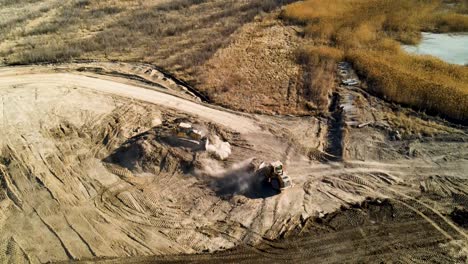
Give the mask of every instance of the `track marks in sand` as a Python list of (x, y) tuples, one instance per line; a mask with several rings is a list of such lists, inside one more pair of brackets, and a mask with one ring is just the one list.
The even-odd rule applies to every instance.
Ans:
[[(334, 189), (327, 188), (323, 189), (319, 185), (318, 190), (328, 195), (333, 199), (340, 197), (347, 197), (336, 193), (336, 188), (348, 193), (356, 193), (360, 196), (374, 196), (389, 197), (415, 213), (446, 238), (452, 240), (463, 239), (468, 241), (468, 236), (466, 232), (458, 227), (449, 219), (436, 209), (420, 200), (402, 192), (400, 184), (404, 181), (399, 177), (391, 174), (395, 173), (399, 174), (406, 168), (397, 164), (395, 166), (371, 164), (366, 169), (366, 164), (360, 164), (360, 166), (352, 166), (348, 168), (344, 167), (334, 173), (330, 170), (321, 182), (331, 185)], [(463, 190), (463, 184), (464, 180), (452, 178), (439, 187), (437, 183), (445, 178), (441, 177), (428, 177), (422, 184), (427, 191), (431, 190), (451, 195), (452, 192), (461, 193), (458, 191)], [(427, 163), (420, 166), (426, 167)]]
[[(276, 130), (270, 129), (265, 117), (258, 117), (255, 121), (248, 116), (170, 97), (156, 91), (85, 77), (65, 74), (60, 76), (63, 80), (55, 82), (57, 75), (48, 75), (52, 83), (40, 80), (41, 76), (28, 75), (21, 81), (28, 87), (37, 80), (37, 86), (29, 96), (35, 100), (35, 90), (39, 101), (43, 100), (49, 85), (51, 90), (60, 88), (64, 82), (77, 81), (76, 89), (65, 89), (59, 93), (64, 100), (84, 91), (101, 100), (106, 106), (99, 112), (88, 108), (76, 115), (56, 105), (51, 111), (54, 125), (43, 123), (38, 130), (44, 138), (54, 140), (55, 144), (45, 147), (37, 144), (38, 140), (29, 134), (10, 131), (11, 149), (23, 155), (14, 155), (15, 172), (21, 171), (17, 181), (9, 181), (10, 189), (25, 189), (18, 195), (27, 198), (25, 205), (37, 205), (35, 201), (47, 200), (49, 204), (43, 207), (35, 207), (45, 223), (35, 230), (55, 246), (61, 238), (70, 255), (54, 252), (55, 256), (62, 254), (59, 259), (86, 257), (145, 255), (175, 253), (190, 253), (228, 248), (238, 245), (246, 249), (237, 255), (224, 252), (226, 259), (243, 258), (283, 260), (297, 260), (312, 259), (333, 262), (336, 255), (343, 255), (350, 261), (371, 260), (374, 255), (396, 254), (390, 250), (398, 243), (435, 244), (448, 240), (447, 235), (454, 239), (464, 238), (435, 209), (408, 199), (404, 190), (411, 184), (405, 176), (412, 175), (422, 178), (433, 168), (431, 163), (418, 163), (412, 160), (396, 161), (392, 164), (383, 162), (334, 162), (321, 163), (305, 159), (296, 159), (295, 146), (286, 144), (276, 147), (277, 137), (264, 135)], [(153, 126), (146, 120), (148, 116), (161, 116), (155, 105), (142, 105), (140, 100), (171, 107), (221, 124), (242, 132), (238, 135), (253, 142), (248, 154), (257, 154), (284, 159), (288, 173), (292, 174), (296, 186), (284, 193), (263, 199), (243, 199), (219, 197), (195, 178), (163, 167), (151, 174), (138, 168), (107, 167), (100, 162), (127, 139), (146, 131)], [(342, 205), (362, 201), (366, 195), (393, 198), (405, 203), (399, 205), (418, 216), (412, 223), (391, 223), (388, 230), (402, 228), (402, 232), (379, 245), (379, 239), (388, 237), (372, 226), (347, 230), (321, 237), (311, 236), (296, 241), (274, 243), (268, 240), (292, 233), (296, 227), (301, 233), (309, 218), (338, 209)], [(445, 194), (459, 192), (457, 184), (448, 183), (439, 190), (435, 186), (439, 184), (437, 180), (423, 184), (428, 190)], [(13, 187), (25, 180), (33, 185), (33, 191), (28, 197), (27, 188)], [(435, 228), (437, 234), (423, 241), (421, 237), (427, 236)], [(66, 199), (50, 199), (60, 191)], [(352, 251), (358, 251), (367, 257), (355, 258)], [(38, 190), (45, 186), (51, 191), (50, 195)], [(414, 239), (403, 236), (413, 229)], [(65, 219), (54, 218), (64, 212), (68, 214)], [(83, 212), (83, 217), (73, 214), (74, 209)], [(240, 151), (232, 157), (240, 157), (246, 153)], [(20, 214), (16, 219), (27, 218), (28, 214)], [(131, 100), (126, 101), (119, 96), (131, 96)], [(46, 222), (53, 230), (44, 231)], [(254, 242), (267, 245), (258, 248)], [(34, 159), (38, 159), (37, 166), (32, 166)], [(38, 155), (37, 148), (46, 149)], [(70, 185), (76, 187), (68, 189), (62, 185)], [(356, 240), (344, 240), (345, 235)], [(427, 230), (418, 229), (418, 225), (424, 226)], [(406, 255), (403, 261), (414, 258)], [(164, 159), (165, 153), (156, 153)], [(18, 111), (31, 111), (25, 107)], [(23, 135), (18, 140), (14, 134)], [(290, 124), (284, 120), (284, 127)], [(267, 143), (265, 148), (259, 142)], [(188, 256), (189, 260), (198, 256)]]
[(258, 133), (262, 130), (249, 118), (213, 108), (170, 95), (163, 92), (110, 81), (73, 74), (65, 73), (55, 73), (53, 74), (38, 74), (22, 75), (20, 79), (8, 77), (3, 77), (0, 83), (0, 88), (17, 84), (29, 84), (33, 83), (39, 87), (49, 86), (58, 87), (63, 87), (70, 83), (80, 88), (112, 95), (120, 96), (141, 101), (160, 105), (195, 115), (229, 127), (234, 130), (244, 133)]
[(461, 238), (468, 241), (468, 234), (463, 230), (455, 225), (451, 220), (446, 217), (436, 209), (423, 202), (419, 201), (419, 200), (395, 190), (392, 189), (388, 190), (403, 198), (397, 200), (409, 208), (416, 212), (433, 225), (437, 229), (448, 238), (452, 240)]
[(8, 239), (6, 239), (2, 242), (0, 242), (0, 262), (3, 263), (12, 263), (10, 264), (19, 263), (32, 263), (30, 256), (29, 256), (15, 239), (14, 236), (13, 236)]
[(35, 208), (34, 211), (37, 215), (41, 221), (47, 228), (50, 232), (52, 234), (56, 237), (63, 249), (65, 253), (69, 259), (76, 259), (74, 255), (67, 247), (62, 239), (56, 231), (45, 221), (37, 211)]

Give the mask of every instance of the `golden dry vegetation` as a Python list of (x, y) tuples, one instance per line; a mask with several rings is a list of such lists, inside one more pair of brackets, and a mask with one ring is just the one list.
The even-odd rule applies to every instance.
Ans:
[(385, 112), (384, 118), (394, 127), (398, 129), (403, 135), (410, 135), (419, 134), (423, 136), (433, 136), (437, 134), (457, 133), (462, 134), (463, 132), (459, 130), (445, 126), (433, 121), (427, 121), (410, 115), (403, 112)]
[[(342, 59), (344, 53), (337, 49), (326, 46), (318, 47), (306, 44), (298, 32), (301, 28), (291, 25), (286, 25), (278, 19), (279, 11), (273, 13), (243, 27), (233, 35), (234, 41), (226, 47), (217, 51), (213, 57), (205, 64), (199, 74), (200, 78), (197, 88), (210, 96), (213, 102), (234, 109), (247, 112), (274, 114), (283, 114), (306, 115), (323, 113), (327, 111), (331, 89), (335, 82), (335, 62)], [(321, 52), (314, 57), (309, 55), (318, 48)]]
[[(454, 66), (432, 57), (410, 55), (400, 50), (400, 43), (413, 44), (420, 40), (420, 32), (425, 30), (439, 32), (468, 31), (468, 16), (466, 16), (466, 1), (459, 1), (419, 0), (308, 0), (289, 5), (282, 14), (283, 18), (303, 25), (311, 47), (306, 47), (307, 54), (312, 57), (316, 67), (322, 68), (323, 60), (335, 61), (343, 57), (353, 63), (358, 73), (366, 78), (371, 90), (392, 101), (461, 121), (468, 121), (468, 67)], [(316, 58), (322, 58), (318, 64)]]
[(197, 88), (210, 96), (211, 100), (216, 103), (230, 108), (247, 112), (290, 114), (306, 114), (308, 101), (306, 98), (308, 91), (304, 89), (302, 77), (306, 74), (296, 62), (295, 52), (298, 48), (302, 40), (292, 28), (286, 27), (278, 22), (274, 13), (266, 19), (246, 25), (233, 36), (234, 42), (216, 52), (201, 69), (199, 74), (200, 78)]
[(182, 78), (192, 80), (196, 67), (202, 64), (220, 48), (231, 42), (230, 36), (244, 24), (252, 21), (259, 14), (269, 12), (284, 4), (292, 2), (288, 0), (167, 0), (148, 1), (134, 0), (119, 1), (115, 0), (47, 0), (43, 1), (31, 0), (0, 0), (0, 61), (4, 64), (21, 64), (61, 62), (77, 59), (110, 60), (148, 62), (164, 68)]

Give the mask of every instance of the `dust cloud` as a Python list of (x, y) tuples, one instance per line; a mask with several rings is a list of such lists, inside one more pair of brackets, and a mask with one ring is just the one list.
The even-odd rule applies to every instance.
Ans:
[(276, 192), (265, 183), (263, 178), (256, 174), (256, 169), (257, 167), (254, 162), (255, 158), (250, 158), (234, 164), (228, 168), (223, 168), (217, 160), (207, 159), (201, 161), (201, 169), (195, 171), (196, 176), (205, 181), (207, 185), (215, 191), (217, 195), (224, 197), (230, 197), (236, 195), (242, 195), (249, 198), (265, 198), (276, 194)]
[(205, 148), (207, 152), (214, 154), (218, 159), (224, 160), (228, 158), (230, 156), (231, 152), (231, 147), (229, 143), (227, 142), (222, 141), (217, 135), (215, 135), (210, 139), (212, 140), (207, 140)]

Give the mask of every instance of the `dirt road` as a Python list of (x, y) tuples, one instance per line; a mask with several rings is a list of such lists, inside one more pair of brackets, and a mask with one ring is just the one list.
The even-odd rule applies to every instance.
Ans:
[(45, 87), (50, 88), (55, 87), (59, 88), (64, 86), (71, 85), (78, 87), (81, 89), (86, 89), (137, 100), (160, 105), (164, 107), (170, 108), (201, 117), (226, 126), (234, 130), (244, 133), (259, 132), (260, 128), (251, 119), (209, 107), (164, 93), (160, 91), (142, 88), (120, 83), (74, 74), (65, 73), (43, 74), (27, 74), (19, 76), (9, 76), (7, 71), (1, 74), (5, 76), (0, 79), (0, 90), (14, 86), (34, 86), (34, 88), (39, 90)]
[[(246, 115), (199, 103), (168, 93), (169, 87), (156, 88), (120, 78), (83, 72), (58, 73), (50, 66), (0, 69), (0, 125), (2, 130), (0, 158), (0, 262), (25, 262), (38, 263), (74, 260), (100, 260), (106, 262), (198, 261), (273, 262), (292, 261), (350, 262), (399, 260), (405, 262), (437, 261), (443, 263), (466, 260), (467, 230), (449, 216), (455, 207), (468, 208), (468, 180), (465, 173), (468, 168), (468, 138), (464, 132), (415, 139), (391, 140), (391, 127), (368, 126), (363, 128), (328, 127), (328, 121), (313, 117), (306, 118)], [(166, 140), (166, 134), (181, 120), (189, 120), (230, 144), (232, 152), (226, 160), (220, 160), (205, 152)], [(256, 185), (249, 172), (248, 160), (255, 157), (266, 160), (282, 160), (296, 186), (280, 194)], [(385, 111), (385, 104), (371, 97), (356, 105), (347, 94), (355, 91), (343, 91), (337, 94), (337, 106), (343, 97), (356, 111), (371, 112), (370, 107)], [(342, 145), (341, 157), (332, 162), (313, 156), (338, 142)], [(377, 114), (372, 122), (383, 122)], [(338, 130), (341, 144), (333, 136)], [(355, 114), (352, 119), (369, 117)]]

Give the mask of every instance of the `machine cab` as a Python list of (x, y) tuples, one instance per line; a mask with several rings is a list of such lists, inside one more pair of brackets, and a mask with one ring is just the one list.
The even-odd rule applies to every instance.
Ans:
[(270, 164), (272, 165), (274, 170), (274, 174), (279, 175), (279, 176), (283, 175), (283, 164), (281, 162), (277, 161)]

